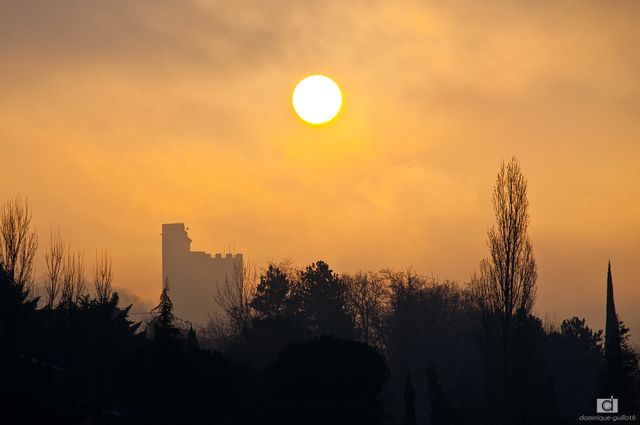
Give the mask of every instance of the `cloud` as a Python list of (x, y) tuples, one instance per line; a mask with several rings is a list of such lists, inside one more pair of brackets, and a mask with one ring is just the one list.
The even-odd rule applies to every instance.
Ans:
[(119, 297), (119, 304), (124, 307), (131, 306), (130, 312), (132, 321), (141, 321), (147, 318), (147, 315), (155, 306), (149, 302), (143, 300), (134, 293), (129, 290), (122, 287), (115, 287), (113, 292), (117, 292)]
[[(491, 224), (490, 191), (500, 160), (518, 155), (530, 180), (532, 235), (541, 263), (540, 310), (558, 311), (560, 316), (585, 312), (599, 321), (602, 274), (598, 262), (613, 256), (623, 300), (638, 300), (631, 273), (640, 233), (636, 218), (640, 214), (639, 169), (640, 58), (634, 50), (640, 40), (640, 29), (635, 22), (640, 6), (636, 1), (600, 2), (451, 1), (447, 2), (361, 0), (351, 1), (102, 1), (0, 1), (0, 144), (3, 156), (1, 199), (19, 192), (31, 197), (39, 232), (58, 227), (86, 252), (107, 248), (113, 253), (118, 285), (154, 301), (160, 285), (159, 228), (164, 221), (186, 221), (199, 250), (221, 251), (233, 243), (254, 262), (293, 256), (300, 263), (326, 257), (337, 271), (410, 265), (458, 280), (465, 280), (486, 253), (485, 230)], [(303, 126), (292, 113), (289, 95), (298, 78), (315, 71), (333, 75), (345, 92), (345, 106), (335, 123), (320, 129)], [(562, 300), (579, 289), (582, 295), (570, 312)], [(639, 327), (640, 316), (629, 324)]]

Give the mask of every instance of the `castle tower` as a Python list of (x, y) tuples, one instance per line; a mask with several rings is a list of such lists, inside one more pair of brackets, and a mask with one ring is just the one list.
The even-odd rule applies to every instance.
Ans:
[(191, 240), (187, 234), (184, 223), (171, 223), (162, 225), (162, 275), (163, 283), (167, 280), (173, 281), (179, 273), (182, 264), (190, 251)]
[(215, 301), (216, 296), (226, 283), (242, 277), (243, 259), (242, 254), (234, 254), (228, 253), (224, 255), (218, 253), (213, 256), (208, 253), (200, 251), (191, 251), (191, 240), (188, 235), (184, 223), (171, 223), (162, 225), (162, 267), (163, 285), (166, 280), (171, 288), (171, 297), (174, 307), (174, 313), (180, 319), (202, 325), (206, 324), (210, 315), (214, 313), (220, 313), (220, 308)]

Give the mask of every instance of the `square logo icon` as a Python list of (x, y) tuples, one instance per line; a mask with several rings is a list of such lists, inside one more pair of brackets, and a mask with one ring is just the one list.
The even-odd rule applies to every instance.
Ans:
[(596, 405), (597, 413), (618, 413), (618, 399), (611, 396), (610, 398), (596, 399)]

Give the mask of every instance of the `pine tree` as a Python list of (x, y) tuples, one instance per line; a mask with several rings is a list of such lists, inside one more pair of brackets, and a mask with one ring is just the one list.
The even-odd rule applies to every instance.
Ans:
[(303, 308), (309, 322), (311, 331), (317, 335), (328, 334), (349, 338), (355, 336), (354, 323), (347, 310), (347, 285), (343, 278), (334, 273), (324, 261), (317, 261), (306, 268), (301, 274), (301, 287)]
[(291, 287), (291, 282), (286, 272), (273, 265), (269, 265), (267, 271), (260, 277), (260, 281), (256, 289), (256, 293), (251, 303), (251, 307), (258, 312), (259, 315), (264, 318), (270, 318), (287, 315), (289, 308), (289, 299)]
[(169, 285), (166, 280), (162, 291), (159, 304), (151, 312), (157, 314), (152, 323), (153, 335), (154, 341), (158, 344), (160, 348), (172, 350), (177, 348), (180, 338), (180, 331), (175, 325), (175, 317), (173, 313), (173, 307), (172, 302), (169, 296)]

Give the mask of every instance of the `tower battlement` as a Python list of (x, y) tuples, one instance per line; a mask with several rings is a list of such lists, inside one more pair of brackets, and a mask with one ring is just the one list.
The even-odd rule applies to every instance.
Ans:
[(162, 270), (163, 282), (167, 281), (169, 285), (176, 315), (185, 320), (203, 324), (208, 320), (209, 315), (219, 309), (214, 300), (219, 288), (228, 281), (240, 275), (243, 265), (243, 254), (221, 253), (210, 254), (204, 251), (191, 251), (191, 241), (184, 223), (167, 223), (162, 225)]

